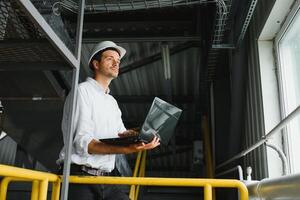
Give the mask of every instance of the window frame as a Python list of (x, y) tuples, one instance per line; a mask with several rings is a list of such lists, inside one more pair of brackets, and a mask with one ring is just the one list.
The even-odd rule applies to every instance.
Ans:
[[(281, 56), (282, 57), (281, 53), (279, 49), (280, 43), (283, 38), (289, 29), (299, 11), (300, 14), (300, 1), (295, 1), (289, 13), (283, 23), (274, 40), (274, 46), (275, 60), (277, 72), (277, 76), (279, 101), (281, 120), (287, 116), (286, 106), (285, 101), (286, 93), (285, 82), (283, 78), (284, 74), (284, 70), (282, 70), (282, 64), (281, 66), (282, 60)], [(290, 148), (291, 145), (289, 141), (290, 137), (288, 133), (288, 127), (284, 127), (282, 131), (283, 131), (283, 146), (288, 162), (289, 171), (293, 173), (295, 173), (294, 168), (292, 164), (292, 157), (291, 159), (292, 153), (290, 152), (291, 146)]]

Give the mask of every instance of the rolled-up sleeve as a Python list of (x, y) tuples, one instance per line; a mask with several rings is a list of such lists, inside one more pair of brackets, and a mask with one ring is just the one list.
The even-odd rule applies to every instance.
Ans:
[(117, 128), (117, 132), (120, 133), (121, 133), (127, 130), (124, 125), (122, 118), (122, 113), (119, 107), (117, 102), (116, 101), (115, 99), (114, 102), (118, 110), (117, 112), (118, 112), (119, 117), (116, 124)]
[(88, 151), (88, 145), (94, 138), (95, 125), (92, 119), (92, 111), (93, 107), (89, 97), (88, 96), (85, 90), (79, 87), (78, 90), (77, 96), (77, 100), (75, 112), (75, 122), (74, 120), (75, 128), (75, 136), (73, 146), (74, 144), (74, 149), (77, 154), (81, 156), (86, 156), (89, 154)]
[(118, 124), (118, 133), (122, 133), (122, 132), (126, 131), (126, 129), (124, 125), (122, 120), (120, 120)]

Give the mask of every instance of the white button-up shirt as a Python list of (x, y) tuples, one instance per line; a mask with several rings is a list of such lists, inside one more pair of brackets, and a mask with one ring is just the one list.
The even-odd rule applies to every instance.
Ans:
[[(107, 138), (118, 137), (118, 133), (122, 132), (126, 130), (121, 118), (121, 112), (116, 101), (112, 96), (105, 92), (101, 85), (96, 80), (89, 78), (84, 82), (78, 85), (77, 102), (75, 110), (74, 123), (74, 138), (71, 156), (71, 162), (80, 165), (84, 165), (110, 172), (115, 166), (115, 154), (88, 154), (88, 145), (93, 139), (97, 140)], [(65, 103), (62, 124), (62, 129), (65, 143), (66, 143), (67, 133), (67, 126), (70, 116), (70, 98), (68, 97)], [(61, 163), (65, 157), (65, 152), (63, 147), (57, 163)]]

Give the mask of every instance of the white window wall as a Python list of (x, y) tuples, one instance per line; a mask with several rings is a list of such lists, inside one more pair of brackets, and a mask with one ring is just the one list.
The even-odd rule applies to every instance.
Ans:
[[(280, 90), (282, 116), (285, 117), (288, 115), (300, 105), (300, 33), (300, 20), (299, 1), (294, 6), (280, 31), (277, 35), (275, 43), (276, 45), (277, 58), (279, 74), (278, 78), (278, 82)], [(300, 151), (300, 116), (292, 120), (287, 126), (285, 130), (287, 135), (285, 144), (287, 144), (287, 155), (289, 160), (291, 173), (295, 173), (300, 172), (300, 160), (298, 154)]]
[[(285, 0), (283, 1), (276, 1), (263, 29), (259, 37), (258, 42), (259, 51), (260, 67), (262, 91), (264, 114), (265, 134), (269, 133), (286, 115), (283, 115), (283, 100), (280, 87), (281, 87), (278, 63), (277, 54), (274, 54), (276, 39), (281, 31), (283, 23), (288, 15), (295, 1), (293, 0)], [(284, 167), (283, 160), (279, 158), (279, 153), (268, 147), (267, 148), (268, 170), (270, 178), (281, 176), (284, 174), (283, 165)], [(284, 152), (289, 157), (289, 150), (286, 139), (286, 132), (278, 132), (269, 139), (268, 142)], [(290, 171), (289, 164), (288, 166), (288, 171)]]

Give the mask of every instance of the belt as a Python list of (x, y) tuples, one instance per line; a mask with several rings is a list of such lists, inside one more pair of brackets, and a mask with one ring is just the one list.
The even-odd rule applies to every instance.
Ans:
[(107, 172), (102, 170), (89, 167), (82, 165), (81, 166), (81, 170), (91, 175), (98, 176), (110, 176), (111, 174), (111, 172)]
[[(97, 176), (111, 176), (112, 174), (112, 172), (109, 172), (94, 168), (83, 165), (71, 164), (70, 169), (71, 174), (78, 175), (78, 173), (82, 173), (82, 172), (90, 175)], [(61, 166), (61, 171), (62, 173), (63, 166)]]

